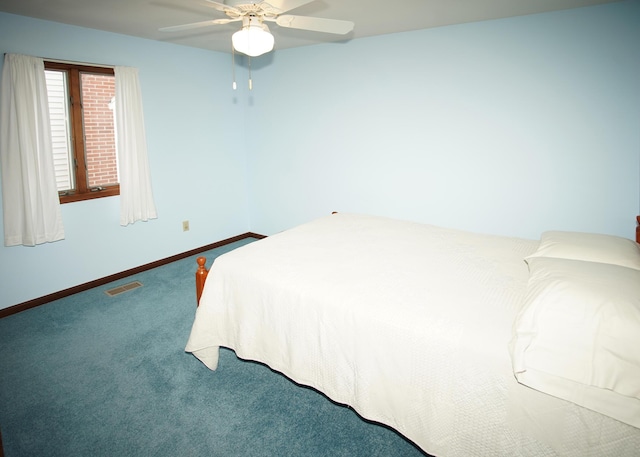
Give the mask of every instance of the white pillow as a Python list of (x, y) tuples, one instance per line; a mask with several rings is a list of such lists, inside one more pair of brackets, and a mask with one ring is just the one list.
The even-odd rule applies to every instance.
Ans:
[(640, 271), (616, 265), (555, 258), (534, 257), (529, 259), (530, 277), (524, 306), (515, 323), (511, 351), (514, 373), (520, 383), (549, 394), (575, 403), (640, 428)]
[(634, 241), (625, 238), (609, 235), (577, 232), (549, 231), (542, 234), (540, 245), (535, 253), (526, 258), (527, 262), (531, 257), (552, 257), (604, 263), (623, 266), (640, 270), (640, 245)]

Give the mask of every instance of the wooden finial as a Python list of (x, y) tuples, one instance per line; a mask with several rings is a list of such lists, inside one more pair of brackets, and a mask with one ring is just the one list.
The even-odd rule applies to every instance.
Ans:
[(208, 271), (206, 268), (206, 257), (201, 256), (196, 259), (198, 266), (197, 270), (195, 274), (196, 284), (196, 290), (197, 306), (199, 303), (208, 273)]

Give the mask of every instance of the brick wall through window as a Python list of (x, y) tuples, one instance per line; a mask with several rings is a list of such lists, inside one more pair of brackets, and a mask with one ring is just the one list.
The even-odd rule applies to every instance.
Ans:
[(96, 74), (82, 73), (82, 91), (83, 119), (85, 135), (85, 149), (88, 173), (87, 178), (89, 187), (103, 186), (118, 183), (115, 141), (114, 113), (115, 101), (115, 77)]

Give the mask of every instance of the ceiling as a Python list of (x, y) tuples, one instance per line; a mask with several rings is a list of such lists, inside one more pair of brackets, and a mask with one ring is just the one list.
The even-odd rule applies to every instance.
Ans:
[[(364, 37), (463, 23), (531, 14), (613, 2), (618, 0), (346, 0), (316, 0), (288, 12), (290, 14), (354, 21), (355, 29), (347, 35), (337, 35), (283, 28), (269, 22), (269, 26), (275, 38), (275, 50), (333, 41), (341, 41)], [(227, 17), (202, 0), (0, 0), (0, 11), (52, 21), (149, 39), (223, 52), (231, 52), (231, 34), (240, 28), (239, 23), (212, 26), (179, 32), (159, 32), (158, 28)], [(259, 0), (247, 0), (247, 3), (259, 3)]]

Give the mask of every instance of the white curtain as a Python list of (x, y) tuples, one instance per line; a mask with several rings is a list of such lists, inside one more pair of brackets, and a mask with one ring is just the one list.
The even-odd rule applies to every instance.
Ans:
[(157, 218), (152, 192), (143, 116), (142, 99), (137, 68), (115, 66), (116, 104), (116, 135), (119, 169), (121, 210), (120, 219), (120, 224), (124, 226), (136, 222)]
[(4, 230), (4, 242), (6, 246), (23, 245), (29, 246), (63, 239), (64, 235), (59, 198), (55, 181), (47, 93), (43, 59), (34, 57), (12, 54), (5, 54), (0, 91), (0, 153)]

